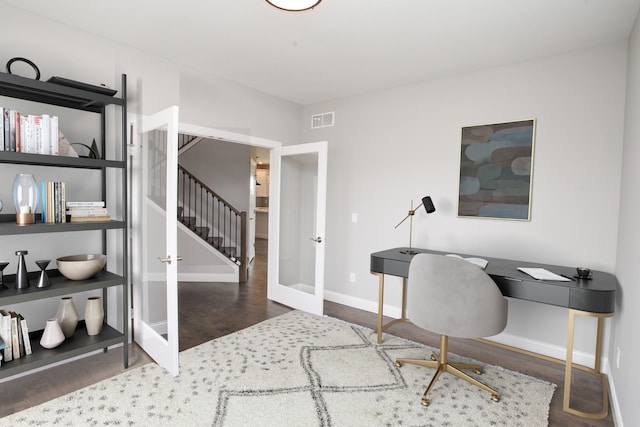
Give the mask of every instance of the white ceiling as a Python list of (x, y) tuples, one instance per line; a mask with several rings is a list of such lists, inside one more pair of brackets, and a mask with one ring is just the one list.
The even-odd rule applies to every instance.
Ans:
[(119, 42), (304, 105), (385, 88), (556, 54), (624, 39), (629, 35), (640, 5), (640, 0), (325, 0), (313, 10), (300, 13), (287, 13), (271, 7), (263, 0), (113, 0), (107, 2), (87, 0), (1, 0), (7, 3)]

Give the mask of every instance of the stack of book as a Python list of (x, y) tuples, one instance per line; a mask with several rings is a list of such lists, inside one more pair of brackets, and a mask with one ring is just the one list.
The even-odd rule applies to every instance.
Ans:
[(39, 154), (55, 155), (59, 155), (59, 140), (58, 117), (45, 114), (39, 116), (22, 114), (17, 110), (0, 107), (0, 151), (8, 151)]
[(70, 218), (70, 222), (95, 222), (110, 221), (111, 219), (105, 206), (105, 201), (77, 201), (75, 202), (67, 202), (66, 205), (67, 209), (66, 213)]
[(41, 185), (42, 217), (43, 223), (47, 223), (51, 224), (56, 223), (64, 223), (66, 220), (64, 209), (66, 200), (65, 183), (63, 182), (46, 182), (42, 181)]
[(12, 311), (0, 310), (0, 336), (4, 342), (3, 359), (5, 363), (32, 353), (31, 343), (29, 337), (29, 332), (26, 320), (22, 315)]

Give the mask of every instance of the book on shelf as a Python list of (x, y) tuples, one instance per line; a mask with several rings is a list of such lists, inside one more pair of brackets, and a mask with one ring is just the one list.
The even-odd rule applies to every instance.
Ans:
[(28, 355), (32, 354), (32, 350), (31, 343), (29, 337), (29, 331), (26, 319), (20, 314), (18, 316), (22, 332), (23, 342), (24, 346), (25, 354)]
[(66, 221), (65, 209), (64, 209), (66, 202), (66, 184), (63, 182), (54, 182), (50, 181), (46, 182), (42, 181), (41, 186), (42, 214), (42, 221), (49, 224), (56, 223), (65, 223)]
[(110, 221), (111, 219), (109, 215), (104, 201), (76, 201), (72, 202), (67, 202), (66, 205), (67, 208), (66, 213), (70, 218), (70, 222), (95, 222)]
[(87, 216), (83, 217), (71, 217), (70, 222), (73, 223), (94, 222), (107, 222), (111, 220), (111, 216)]
[(59, 120), (57, 116), (51, 116), (50, 121), (50, 154), (57, 156), (59, 155), (59, 138), (60, 140), (59, 131)]
[(0, 334), (2, 334), (2, 338), (5, 343), (4, 354), (4, 361), (7, 362), (13, 360), (12, 342), (11, 333), (11, 317), (9, 313), (4, 310), (0, 310)]
[(38, 115), (33, 115), (23, 114), (19, 111), (0, 106), (0, 151), (10, 151), (26, 153), (52, 155), (59, 155), (59, 140), (58, 117), (46, 114)]
[(43, 114), (40, 119), (41, 125), (41, 131), (39, 141), (39, 146), (36, 147), (38, 153), (47, 155), (51, 155), (51, 119), (49, 115)]
[(108, 216), (108, 212), (106, 208), (71, 208), (66, 211), (67, 215), (74, 217), (80, 217), (101, 216)]
[(4, 108), (3, 110), (3, 114), (2, 121), (3, 119), (4, 137), (4, 151), (10, 151), (10, 132), (9, 117), (9, 113), (10, 109)]
[(32, 348), (29, 336), (28, 328), (26, 319), (20, 314), (12, 311), (4, 310), (0, 310), (0, 339), (3, 343), (2, 353), (4, 362), (8, 362), (19, 359), (24, 356), (32, 354)]
[(85, 207), (105, 207), (105, 202), (103, 201), (67, 201), (66, 203), (66, 207), (68, 208)]
[[(8, 114), (9, 116), (9, 151), (16, 152), (16, 129), (20, 129), (16, 127), (16, 110), (10, 109)], [(19, 138), (19, 131), (18, 136)], [(6, 150), (6, 144), (5, 147)]]
[(5, 139), (4, 126), (4, 108), (0, 106), (0, 151), (5, 151), (4, 144)]
[[(18, 313), (12, 312), (12, 319), (15, 315), (16, 323), (16, 331), (17, 339), (18, 357), (21, 357), (25, 355), (25, 350), (23, 334), (21, 322), (22, 317)], [(15, 357), (15, 352), (14, 355)]]
[(11, 330), (12, 345), (13, 357), (14, 360), (21, 358), (20, 345), (20, 339), (19, 334), (17, 314), (14, 312), (10, 312)]

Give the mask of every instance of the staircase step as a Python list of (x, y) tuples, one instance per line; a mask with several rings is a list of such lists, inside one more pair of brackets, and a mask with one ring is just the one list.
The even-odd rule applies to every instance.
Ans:
[(208, 235), (209, 235), (209, 227), (197, 226), (194, 228), (195, 233), (206, 240)]
[(189, 227), (189, 228), (194, 229), (195, 226), (197, 222), (197, 218), (195, 217), (182, 217), (181, 219), (182, 223)]
[(236, 255), (236, 248), (234, 247), (221, 247), (220, 250), (222, 252), (226, 255), (230, 257), (235, 257)]
[(205, 239), (205, 240), (212, 245), (217, 248), (219, 248), (222, 243), (223, 239), (222, 237), (209, 237)]

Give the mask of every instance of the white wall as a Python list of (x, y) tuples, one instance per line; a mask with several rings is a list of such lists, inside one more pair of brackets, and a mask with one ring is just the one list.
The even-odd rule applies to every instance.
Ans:
[[(635, 425), (640, 418), (640, 408), (637, 404), (637, 386), (640, 382), (640, 373), (635, 364), (640, 357), (640, 340), (638, 336), (640, 292), (637, 283), (638, 262), (640, 258), (640, 225), (638, 219), (640, 208), (640, 193), (639, 189), (640, 177), (640, 123), (638, 119), (640, 115), (640, 20), (637, 19), (629, 44), (629, 64), (627, 74), (627, 89), (625, 131), (622, 171), (622, 184), (618, 238), (616, 275), (621, 285), (617, 297), (616, 315), (613, 321), (613, 336), (610, 349), (612, 370), (611, 375), (616, 388), (612, 390), (618, 405), (619, 419), (627, 426)], [(616, 362), (618, 347), (620, 351), (620, 363), (618, 369)]]
[(301, 115), (302, 109), (299, 105), (228, 81), (215, 76), (215, 69), (211, 74), (205, 75), (186, 70), (182, 70), (180, 77), (180, 88), (181, 122), (257, 137), (278, 141), (286, 145), (300, 143), (302, 138), (302, 126)]
[[(347, 302), (375, 311), (377, 298), (377, 279), (369, 273), (369, 253), (388, 248), (408, 245), (409, 229), (406, 223), (394, 231), (394, 226), (405, 216), (412, 200), (417, 204), (423, 195), (432, 195), (437, 211), (429, 216), (420, 210), (413, 220), (413, 243), (416, 247), (573, 266), (587, 265), (595, 269), (614, 272), (615, 266), (625, 92), (626, 42), (508, 66), (456, 76), (304, 107), (305, 141), (329, 140), (326, 290), (331, 299)], [(516, 221), (457, 218), (457, 205), (461, 126), (501, 122), (537, 118), (531, 221)], [(533, 340), (540, 351), (563, 357), (566, 339), (567, 310), (511, 299), (509, 324), (505, 332), (519, 339)], [(595, 321), (579, 319), (576, 350), (593, 355)], [(330, 111), (336, 111), (334, 127), (310, 130), (310, 115)], [(399, 278), (387, 278), (387, 300), (392, 309), (400, 305)], [(356, 273), (356, 283), (349, 283), (349, 272)], [(351, 223), (351, 213), (358, 213), (358, 223)]]

